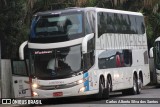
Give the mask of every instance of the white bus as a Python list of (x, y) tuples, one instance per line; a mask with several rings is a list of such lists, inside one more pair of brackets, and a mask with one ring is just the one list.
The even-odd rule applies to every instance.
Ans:
[(152, 71), (153, 73), (153, 82), (157, 84), (158, 85), (160, 85), (160, 37), (159, 37), (155, 40), (154, 45), (155, 46), (150, 49), (150, 57), (153, 58), (154, 58), (154, 70)]
[[(94, 95), (98, 98), (108, 98), (111, 91), (121, 91), (125, 94), (140, 94), (142, 86), (147, 85), (150, 81), (150, 76), (148, 60), (148, 56), (146, 34), (145, 29), (144, 18), (141, 13), (132, 12), (100, 8), (90, 7), (84, 8), (69, 8), (62, 10), (42, 12), (35, 14), (32, 22), (31, 29), (31, 33), (28, 41), (24, 42), (20, 47), (19, 51), (20, 59), (25, 59), (24, 48), (27, 44), (29, 51), (29, 68), (28, 73), (29, 77), (13, 75), (13, 80), (15, 95), (17, 97), (21, 97), (46, 98), (51, 98), (75, 96)], [(14, 81), (22, 81), (20, 85), (15, 85), (20, 83)], [(17, 92), (20, 90), (20, 94)]]

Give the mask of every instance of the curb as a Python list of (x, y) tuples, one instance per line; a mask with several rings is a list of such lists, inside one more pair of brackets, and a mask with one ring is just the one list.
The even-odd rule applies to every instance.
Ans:
[(142, 89), (152, 89), (156, 87), (157, 86), (146, 86), (142, 87)]

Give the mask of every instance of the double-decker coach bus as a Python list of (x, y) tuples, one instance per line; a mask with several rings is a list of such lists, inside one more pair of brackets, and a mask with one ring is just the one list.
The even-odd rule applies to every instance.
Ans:
[[(17, 76), (13, 75), (13, 79), (18, 81), (22, 80), (20, 89), (17, 89), (19, 86), (14, 87), (15, 91), (15, 96), (19, 97), (23, 97), (44, 98), (51, 98), (75, 96), (88, 95), (94, 95), (98, 98), (108, 98), (111, 91), (121, 91), (125, 94), (139, 94), (143, 86), (147, 85), (150, 81), (150, 77), (148, 59), (147, 44), (144, 20), (144, 16), (140, 13), (116, 10), (99, 8), (93, 7), (87, 7), (85, 8), (69, 8), (62, 10), (51, 11), (43, 12), (39, 12), (34, 15), (31, 26), (31, 33), (28, 41), (24, 42), (20, 47), (19, 51), (20, 55), (20, 59), (24, 59), (24, 48), (27, 44), (29, 52), (29, 62), (26, 64), (29, 64), (28, 77)], [(21, 94), (20, 96), (17, 90), (22, 90)]]

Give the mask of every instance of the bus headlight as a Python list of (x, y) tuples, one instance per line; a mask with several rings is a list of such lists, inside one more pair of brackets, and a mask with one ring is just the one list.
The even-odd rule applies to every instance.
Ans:
[(84, 82), (84, 79), (80, 79), (82, 80), (78, 80), (78, 84), (80, 84)]
[(81, 84), (88, 80), (88, 77), (86, 77), (86, 78), (78, 80), (77, 83), (77, 84)]
[(67, 86), (72, 87), (83, 83), (88, 80), (88, 76), (87, 78), (81, 79), (71, 83), (67, 84)]
[(32, 84), (32, 88), (36, 89), (37, 87), (38, 89), (38, 84), (34, 83)]

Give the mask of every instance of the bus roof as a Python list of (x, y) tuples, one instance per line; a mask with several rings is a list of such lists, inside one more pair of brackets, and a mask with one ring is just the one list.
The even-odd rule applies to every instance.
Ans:
[(143, 16), (143, 14), (139, 12), (135, 12), (127, 11), (120, 10), (110, 9), (100, 8), (96, 8), (96, 11), (99, 12), (107, 12), (114, 13), (127, 14), (134, 15)]
[(160, 41), (160, 37), (159, 37), (154, 41), (156, 42)]
[(83, 8), (77, 7), (71, 7), (67, 8), (59, 10), (55, 10), (40, 12), (36, 13), (35, 16), (39, 15), (43, 15), (41, 16), (45, 15), (43, 16), (48, 15), (61, 13), (65, 13), (79, 11), (85, 11), (92, 10), (98, 12), (105, 12), (116, 13), (127, 14), (134, 15), (143, 16), (142, 13), (138, 12), (125, 11), (112, 9), (101, 8), (95, 7), (87, 7)]

